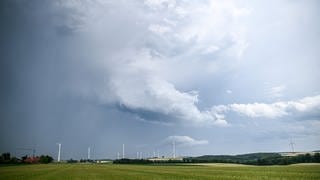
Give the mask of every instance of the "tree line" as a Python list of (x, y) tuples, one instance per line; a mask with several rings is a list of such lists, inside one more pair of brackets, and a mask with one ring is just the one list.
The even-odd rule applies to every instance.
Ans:
[(280, 156), (282, 155), (275, 153), (273, 153), (269, 155), (263, 155), (259, 156), (255, 155), (248, 155), (248, 156), (244, 158), (237, 156), (211, 156), (195, 157), (185, 158), (184, 157), (183, 162), (188, 163), (234, 163), (238, 164), (259, 165), (286, 165), (300, 163), (320, 163), (320, 153), (315, 153), (314, 155), (308, 154), (310, 153), (300, 155), (292, 156)]
[(286, 165), (300, 163), (320, 163), (320, 153), (315, 153), (314, 155), (308, 154), (299, 155), (295, 156), (282, 156), (277, 153), (254, 153), (252, 154), (230, 156), (226, 155), (214, 156), (213, 155), (196, 157), (187, 157), (181, 160), (153, 161), (146, 159), (118, 159), (113, 161), (114, 164), (151, 164), (178, 163), (233, 163), (237, 164), (258, 165)]
[(2, 153), (0, 157), (0, 164), (34, 164), (38, 163), (45, 164), (53, 162), (53, 158), (52, 157), (48, 155), (34, 156), (28, 156), (26, 155), (19, 158), (12, 156), (11, 155), (9, 152), (5, 152), (7, 153)]

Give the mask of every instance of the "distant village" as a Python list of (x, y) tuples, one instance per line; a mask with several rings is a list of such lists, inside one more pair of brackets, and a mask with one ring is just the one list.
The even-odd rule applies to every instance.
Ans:
[(12, 157), (10, 153), (6, 152), (8, 153), (2, 153), (0, 157), (0, 164), (34, 164), (38, 164), (40, 163), (45, 164), (53, 162), (53, 158), (52, 157), (48, 155), (34, 156), (35, 155), (31, 156), (26, 155), (21, 157), (21, 158), (14, 157), (14, 156)]

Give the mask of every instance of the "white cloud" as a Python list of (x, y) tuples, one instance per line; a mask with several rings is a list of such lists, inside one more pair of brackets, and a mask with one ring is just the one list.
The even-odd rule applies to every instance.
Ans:
[(190, 146), (203, 145), (209, 144), (210, 143), (206, 140), (196, 140), (188, 136), (170, 136), (168, 137), (163, 141), (167, 144), (172, 144), (174, 141), (176, 145), (186, 146)]
[(217, 46), (210, 46), (206, 48), (202, 51), (202, 54), (206, 54), (213, 53), (221, 49)]
[(273, 98), (280, 98), (282, 97), (284, 92), (287, 88), (285, 85), (281, 85), (277, 86), (274, 86), (267, 89), (267, 93), (266, 91), (268, 97)]
[[(238, 7), (235, 2), (231, 1), (226, 2), (222, 1), (188, 2), (180, 1), (176, 3), (170, 3), (164, 0), (159, 0), (155, 1), (145, 1), (145, 4), (152, 9), (151, 16), (155, 15), (163, 17), (150, 25), (149, 30), (158, 34), (162, 39), (152, 42), (160, 46), (164, 43), (169, 43), (174, 46), (173, 49), (187, 47), (189, 51), (177, 55), (183, 57), (183, 59), (189, 58), (186, 56), (192, 56), (204, 54), (213, 53), (219, 50), (223, 50), (222, 54), (229, 57), (235, 57), (240, 58), (248, 45), (246, 38), (246, 28), (244, 24), (241, 20), (250, 14), (250, 10), (242, 7)], [(166, 27), (162, 25), (166, 23)]]
[(231, 110), (236, 112), (253, 118), (258, 117), (262, 117), (273, 118), (280, 117), (288, 114), (287, 113), (285, 110), (281, 105), (281, 104), (276, 103), (272, 104), (254, 103), (252, 104), (233, 104), (229, 105), (229, 107)]
[(130, 54), (131, 59), (126, 59), (126, 63), (123, 63), (115, 68), (113, 68), (112, 77), (110, 84), (113, 93), (114, 91), (115, 100), (128, 108), (138, 110), (140, 109), (159, 113), (173, 117), (177, 119), (182, 123), (188, 125), (205, 125), (205, 124), (222, 126), (227, 124), (227, 122), (214, 116), (208, 111), (200, 111), (196, 105), (198, 102), (198, 93), (194, 91), (190, 92), (182, 92), (176, 89), (173, 84), (172, 84), (158, 76), (154, 70), (153, 72), (153, 67), (160, 67), (158, 60), (150, 55), (150, 52), (143, 51), (137, 54)]
[(172, 8), (176, 5), (176, 1), (174, 0), (145, 0), (144, 3), (146, 5), (151, 8), (156, 9), (165, 8), (163, 7)]
[(162, 34), (168, 32), (170, 32), (171, 28), (167, 26), (163, 26), (158, 24), (152, 24), (147, 28), (152, 32), (158, 34)]
[(234, 104), (215, 106), (211, 109), (213, 114), (217, 114), (223, 117), (225, 116), (225, 114), (231, 111), (246, 116), (253, 118), (257, 118), (261, 117), (268, 118), (277, 118), (289, 115), (301, 115), (320, 112), (320, 95), (317, 96), (307, 97), (294, 101), (281, 101), (269, 104), (262, 103), (242, 104)]
[(227, 90), (226, 93), (231, 94), (232, 94), (232, 90)]

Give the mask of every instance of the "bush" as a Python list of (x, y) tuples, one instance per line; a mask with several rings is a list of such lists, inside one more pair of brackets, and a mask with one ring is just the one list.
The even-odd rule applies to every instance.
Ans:
[(47, 156), (41, 155), (40, 158), (40, 163), (47, 164), (52, 162), (53, 160), (54, 159), (50, 156), (46, 155)]

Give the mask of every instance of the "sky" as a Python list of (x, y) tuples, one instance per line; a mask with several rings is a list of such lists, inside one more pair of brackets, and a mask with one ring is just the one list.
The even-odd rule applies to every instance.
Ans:
[(134, 158), (138, 151), (144, 158), (158, 153), (162, 156), (172, 156), (172, 143), (175, 142), (177, 156), (196, 156), (208, 154), (239, 154), (255, 152), (282, 152), (291, 151), (289, 144), (292, 138), (295, 151), (320, 150), (320, 2), (315, 0), (304, 1), (274, 0), (257, 1), (239, 0), (216, 1), (158, 0), (133, 1), (85, 0), (1, 0), (0, 5), (0, 121), (1, 125), (0, 138), (0, 152), (10, 152), (14, 155), (19, 156), (33, 153), (20, 148), (35, 148), (37, 154), (47, 154), (57, 158), (58, 149), (57, 142), (62, 144), (62, 159), (78, 159), (87, 157), (87, 147), (91, 148), (91, 158), (116, 158), (118, 152), (122, 154), (122, 144), (125, 144), (125, 157)]

